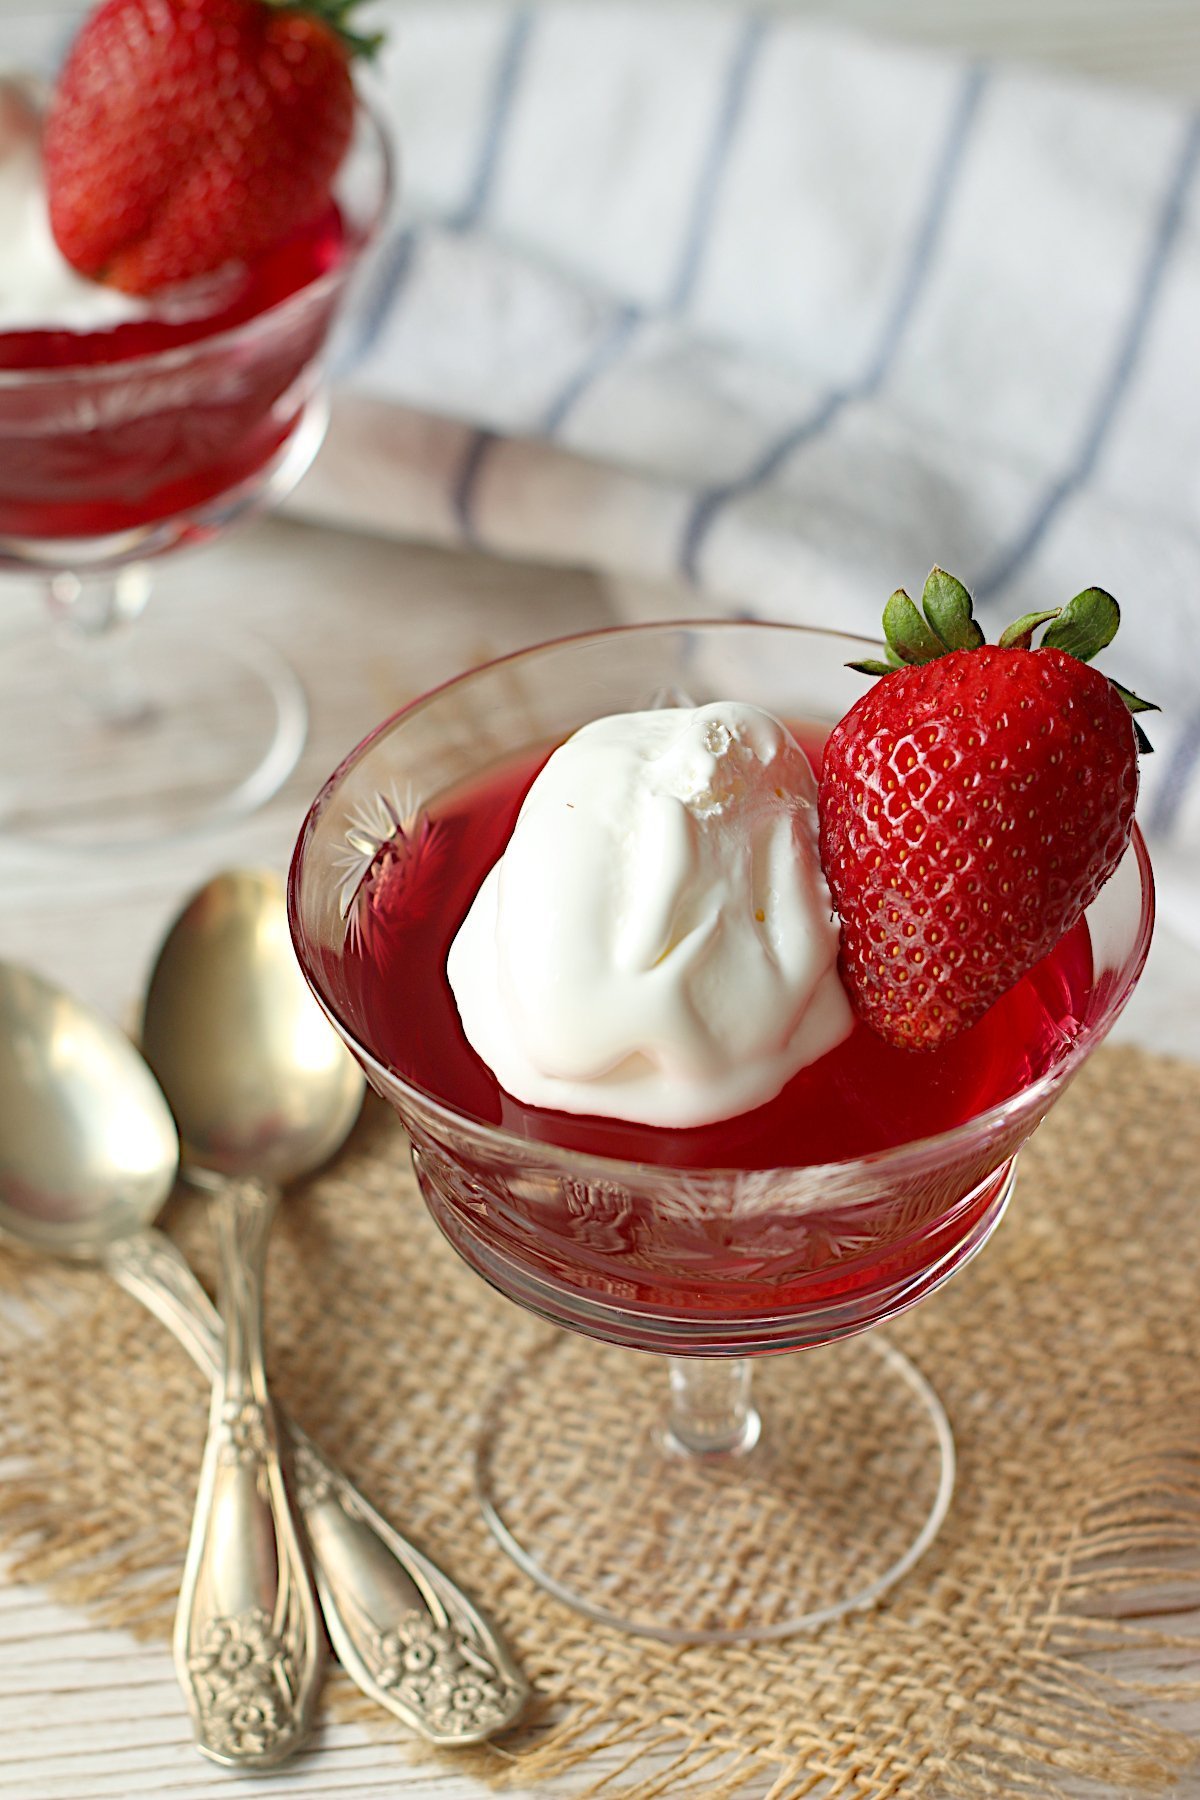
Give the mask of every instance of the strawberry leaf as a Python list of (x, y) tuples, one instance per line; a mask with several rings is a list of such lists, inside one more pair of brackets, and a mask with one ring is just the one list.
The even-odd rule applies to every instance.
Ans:
[(1055, 608), (1051, 610), (1032, 612), (1022, 616), (1004, 631), (999, 640), (999, 647), (1004, 649), (1015, 648), (1029, 649), (1031, 645), (1033, 635), (1039, 626), (1060, 616), (1062, 608)]
[(1110, 678), (1111, 685), (1134, 717), (1135, 740), (1140, 754), (1151, 754), (1154, 748), (1137, 720), (1136, 714), (1162, 710), (1154, 703), (1146, 701), (1120, 683)]
[(883, 626), (889, 648), (906, 664), (915, 665), (927, 663), (946, 653), (946, 646), (940, 637), (929, 626), (905, 590), (899, 588), (891, 595), (884, 609)]
[(851, 669), (870, 676), (885, 676), (894, 672), (896, 665), (881, 660), (869, 658), (850, 662), (846, 666)]
[(1083, 590), (1064, 606), (1056, 621), (1049, 626), (1042, 639), (1042, 647), (1054, 647), (1087, 663), (1113, 639), (1119, 626), (1120, 614), (1116, 600), (1104, 590), (1096, 587)]
[(1110, 678), (1111, 684), (1132, 714), (1150, 711), (1160, 712), (1161, 708), (1155, 703), (1146, 701), (1118, 682)]
[(385, 33), (361, 33), (354, 28), (355, 23), (349, 16), (364, 0), (266, 0), (266, 4), (285, 11), (298, 10), (318, 19), (339, 37), (347, 54), (371, 60), (385, 42)]
[(985, 642), (983, 631), (974, 619), (972, 602), (969, 592), (961, 582), (936, 565), (927, 577), (922, 596), (922, 609), (929, 624), (947, 650), (970, 649), (977, 648)]

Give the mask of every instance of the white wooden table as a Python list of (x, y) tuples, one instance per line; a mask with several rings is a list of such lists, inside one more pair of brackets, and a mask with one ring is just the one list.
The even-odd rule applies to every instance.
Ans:
[[(290, 654), (309, 690), (313, 714), (308, 748), (295, 775), (264, 813), (154, 857), (110, 854), (81, 862), (0, 846), (0, 956), (31, 963), (118, 1017), (129, 1017), (154, 946), (183, 895), (220, 865), (244, 861), (284, 863), (308, 800), (345, 750), (400, 701), (474, 661), (538, 639), (611, 621), (634, 600), (645, 612), (666, 616), (684, 605), (677, 595), (621, 593), (589, 575), (537, 570), (274, 521), (162, 570), (158, 604), (212, 632), (236, 619)], [(22, 1800), (131, 1800), (134, 1795), (331, 1797), (399, 1794), (406, 1800), (482, 1800), (483, 1788), (456, 1774), (416, 1770), (355, 1727), (326, 1727), (320, 1749), (275, 1778), (233, 1780), (195, 1756), (166, 1649), (141, 1646), (121, 1631), (101, 1630), (38, 1590), (0, 1585), (0, 1794)], [(827, 11), (917, 38), (1037, 58), (1200, 95), (1200, 3), (1184, 0), (987, 0), (967, 9), (944, 0), (846, 0)], [(1145, 978), (1119, 1030), (1123, 1036), (1200, 1059), (1200, 952), (1160, 934)], [(37, 619), (34, 592), (15, 582), (0, 587), (0, 630)], [(0, 755), (15, 754), (0, 717)]]

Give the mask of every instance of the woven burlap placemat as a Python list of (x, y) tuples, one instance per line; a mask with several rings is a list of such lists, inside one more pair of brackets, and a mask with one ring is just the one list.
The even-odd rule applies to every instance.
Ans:
[[(278, 1395), (378, 1505), (474, 1590), (510, 1636), (539, 1696), (528, 1728), (459, 1762), (489, 1779), (529, 1782), (574, 1770), (584, 1790), (631, 1797), (752, 1794), (778, 1800), (924, 1800), (1053, 1793), (1095, 1779), (1107, 1794), (1197, 1789), (1197, 1745), (1171, 1723), (1171, 1703), (1200, 1699), (1197, 1685), (1169, 1687), (1160, 1671), (1195, 1658), (1197, 1638), (1165, 1630), (1156, 1612), (1200, 1595), (1200, 1320), (1197, 1309), (1200, 1071), (1124, 1048), (1099, 1052), (1025, 1152), (1014, 1205), (993, 1241), (966, 1271), (890, 1330), (940, 1390), (956, 1433), (961, 1467), (951, 1515), (931, 1553), (876, 1612), (778, 1643), (729, 1648), (666, 1647), (593, 1626), (535, 1588), (490, 1541), (472, 1497), (471, 1445), (477, 1411), (499, 1372), (545, 1342), (548, 1329), (492, 1293), (457, 1263), (422, 1210), (397, 1124), (373, 1102), (338, 1165), (286, 1199), (270, 1248), (269, 1358)], [(102, 1275), (1, 1254), (0, 1285), (11, 1294), (0, 1330), (0, 1546), (14, 1574), (147, 1636), (168, 1639), (206, 1421), (204, 1384), (172, 1340)], [(418, 1756), (420, 1748), (339, 1676), (327, 1688), (328, 1705)], [(197, 1201), (178, 1198), (166, 1218), (207, 1280), (212, 1274), (208, 1227)], [(529, 1480), (536, 1481), (538, 1440), (529, 1434)]]

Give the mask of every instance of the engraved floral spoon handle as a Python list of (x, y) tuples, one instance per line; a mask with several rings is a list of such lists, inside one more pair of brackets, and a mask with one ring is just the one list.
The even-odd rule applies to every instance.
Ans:
[[(313, 1551), (314, 1572), (329, 1635), (340, 1661), (360, 1688), (424, 1736), (443, 1745), (478, 1743), (513, 1724), (528, 1699), (528, 1687), (501, 1638), (455, 1584), (392, 1528), (286, 1414), (275, 1415), (291, 1441), (296, 1479), (291, 1486)], [(106, 1265), (116, 1281), (163, 1321), (210, 1379), (219, 1377), (223, 1359), (223, 1322), (176, 1245), (163, 1232), (149, 1228), (115, 1243), (106, 1254)]]
[(323, 1662), (323, 1644), (311, 1579), (284, 1481), (275, 1419), (266, 1384), (262, 1338), (262, 1286), (267, 1238), (276, 1196), (254, 1181), (233, 1181), (222, 1188), (216, 1202), (220, 1297), (225, 1333), (220, 1373), (214, 1384), (208, 1435), (175, 1624), (175, 1665), (190, 1705), (198, 1748), (215, 1761), (238, 1767), (270, 1767), (293, 1753), (308, 1735)]

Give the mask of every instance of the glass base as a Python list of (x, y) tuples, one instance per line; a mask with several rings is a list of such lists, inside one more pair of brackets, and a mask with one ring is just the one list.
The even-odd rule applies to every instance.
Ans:
[(566, 1334), (532, 1357), (495, 1393), (485, 1414), (476, 1457), (477, 1490), (490, 1528), (511, 1557), (542, 1587), (595, 1621), (670, 1642), (733, 1642), (785, 1637), (870, 1606), (907, 1573), (933, 1541), (947, 1513), (956, 1471), (952, 1433), (939, 1399), (913, 1365), (876, 1332), (798, 1354), (755, 1359), (754, 1406), (740, 1449), (689, 1453), (668, 1427), (666, 1362)]
[(266, 645), (222, 630), (219, 639), (182, 632), (152, 612), (128, 631), (105, 670), (86, 666), (87, 645), (65, 652), (50, 630), (6, 643), (0, 665), (8, 761), (0, 769), (0, 832), (13, 838), (60, 850), (135, 849), (217, 826), (258, 807), (274, 794), (295, 766), (306, 738), (307, 708), (302, 687), (287, 663)]

